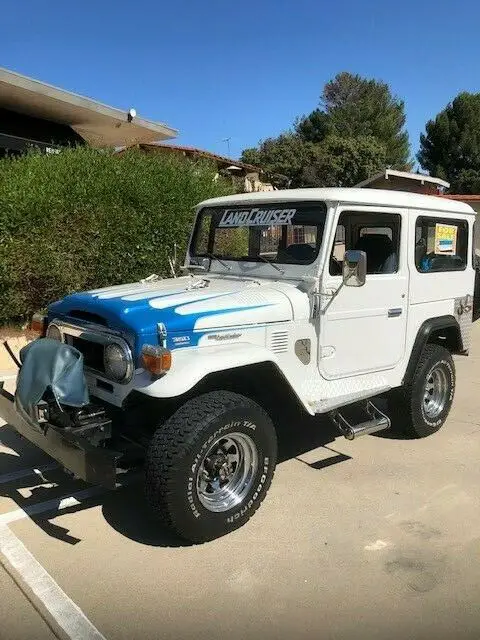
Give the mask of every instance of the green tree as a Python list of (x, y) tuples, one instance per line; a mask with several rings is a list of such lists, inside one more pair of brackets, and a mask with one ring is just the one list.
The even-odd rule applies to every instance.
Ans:
[(321, 100), (323, 108), (328, 117), (331, 130), (339, 136), (350, 138), (360, 136), (367, 136), (375, 138), (385, 147), (385, 162), (389, 166), (401, 169), (409, 167), (409, 155), (410, 151), (408, 135), (404, 128), (406, 119), (404, 107), (404, 102), (392, 94), (389, 85), (381, 81), (366, 78), (346, 72), (342, 72), (326, 84), (323, 91)]
[(420, 150), (417, 156), (420, 165), (431, 174), (448, 180), (451, 184), (451, 190), (460, 193), (479, 193), (480, 189), (480, 93), (474, 94), (465, 92), (460, 94), (432, 120), (428, 121), (426, 125), (426, 132), (420, 136)]
[(331, 131), (331, 127), (329, 115), (326, 112), (316, 108), (310, 115), (297, 119), (294, 125), (295, 131), (302, 140), (317, 144), (322, 142), (328, 135)]
[(261, 142), (258, 148), (247, 149), (242, 153), (241, 160), (246, 163), (253, 164), (261, 167), (268, 172), (280, 174), (284, 175), (290, 178), (292, 187), (302, 186), (302, 181), (301, 177), (304, 169), (313, 160), (313, 144), (304, 141), (296, 134), (290, 132), (279, 135), (277, 138), (269, 138)]
[[(353, 185), (386, 166), (402, 169), (410, 169), (408, 136), (404, 128), (405, 122), (404, 102), (394, 96), (386, 83), (345, 72), (342, 72), (326, 84), (322, 93), (320, 106), (307, 115), (299, 118), (294, 122), (293, 130), (282, 134), (277, 138), (270, 138), (261, 142), (257, 148), (246, 149), (242, 155), (242, 161), (260, 166), (270, 171), (287, 175), (292, 181), (290, 186), (323, 185)], [(339, 154), (352, 154), (352, 157), (339, 158)]]
[(244, 149), (241, 155), (241, 161), (247, 164), (258, 166), (260, 165), (262, 158), (260, 149), (256, 147), (252, 147)]
[(289, 176), (291, 180), (291, 187), (311, 187), (334, 186), (351, 187), (384, 168), (386, 163), (386, 147), (374, 137), (360, 136), (347, 138), (336, 135), (329, 135), (319, 145), (304, 141), (298, 134), (289, 133), (262, 142), (258, 148), (245, 150), (242, 160), (262, 167), (268, 171)]
[(314, 187), (328, 186), (351, 187), (367, 178), (385, 167), (386, 149), (375, 137), (361, 136), (346, 138), (335, 135), (331, 135), (324, 140), (323, 144), (315, 146), (312, 162), (302, 170), (301, 180), (304, 185)]

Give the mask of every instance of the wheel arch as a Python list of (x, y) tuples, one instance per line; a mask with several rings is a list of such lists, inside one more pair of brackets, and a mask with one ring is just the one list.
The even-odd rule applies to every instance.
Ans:
[(282, 404), (287, 402), (310, 413), (311, 410), (297, 394), (292, 386), (276, 363), (270, 360), (250, 364), (221, 371), (213, 372), (206, 375), (189, 393), (196, 395), (219, 389), (232, 391), (250, 398), (268, 410), (272, 406), (278, 406), (278, 399), (282, 397)]
[(438, 344), (445, 347), (452, 354), (461, 354), (465, 353), (465, 349), (459, 324), (456, 318), (452, 315), (438, 316), (440, 317), (431, 318), (423, 322), (418, 331), (413, 345), (411, 355), (408, 363), (403, 381), (404, 385), (409, 383), (413, 378), (417, 364), (424, 348), (428, 344)]
[(191, 399), (213, 391), (230, 391), (248, 398), (258, 403), (273, 418), (280, 412), (293, 408), (313, 415), (312, 411), (297, 394), (278, 366), (273, 361), (266, 360), (258, 362), (207, 373), (193, 386), (179, 395), (168, 397), (157, 397), (150, 395), (146, 395), (139, 390), (133, 390), (126, 399), (123, 405), (123, 422), (129, 425), (142, 424), (145, 434), (150, 434), (154, 426), (160, 419), (165, 421), (183, 405)]

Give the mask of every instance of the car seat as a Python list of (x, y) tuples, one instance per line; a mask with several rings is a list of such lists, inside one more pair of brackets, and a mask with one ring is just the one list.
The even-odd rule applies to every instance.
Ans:
[(296, 244), (292, 244), (285, 248), (278, 249), (277, 258), (276, 262), (285, 263), (311, 263), (315, 258), (316, 248), (310, 244), (306, 243), (300, 243)]
[(394, 249), (393, 241), (385, 234), (368, 234), (360, 237), (356, 244), (355, 249), (366, 252), (367, 258), (367, 274), (377, 274), (382, 273), (386, 274), (396, 272), (398, 265), (398, 257)]

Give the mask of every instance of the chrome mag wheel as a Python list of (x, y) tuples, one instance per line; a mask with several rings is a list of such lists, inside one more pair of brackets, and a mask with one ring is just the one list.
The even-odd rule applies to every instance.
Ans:
[(435, 367), (429, 372), (424, 389), (424, 410), (427, 417), (431, 419), (437, 418), (443, 412), (448, 400), (450, 391), (447, 373), (443, 367), (440, 365)]
[(258, 467), (258, 454), (255, 442), (247, 435), (239, 432), (228, 434), (217, 439), (210, 448), (199, 465), (196, 484), (198, 497), (202, 505), (208, 510), (214, 512), (223, 512), (229, 510), (242, 502), (251, 489)]

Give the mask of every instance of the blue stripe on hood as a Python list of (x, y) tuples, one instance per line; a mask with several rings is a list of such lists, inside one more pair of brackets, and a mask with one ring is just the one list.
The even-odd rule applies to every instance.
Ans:
[[(77, 293), (67, 296), (62, 300), (49, 306), (49, 320), (58, 317), (63, 319), (68, 318), (70, 311), (77, 310), (99, 315), (104, 318), (110, 328), (121, 330), (127, 334), (135, 348), (135, 354), (139, 356), (143, 343), (158, 344), (157, 324), (161, 322), (165, 324), (168, 334), (177, 333), (190, 336), (189, 345), (196, 344), (200, 336), (193, 336), (195, 324), (199, 319), (272, 306), (271, 304), (249, 305), (242, 307), (232, 307), (220, 309), (213, 309), (183, 314), (179, 314), (177, 309), (202, 302), (232, 295), (236, 292), (231, 292), (209, 296), (202, 299), (194, 298), (190, 301), (184, 301), (171, 306), (158, 309), (150, 304), (150, 300), (180, 295), (186, 291), (163, 294), (157, 294), (141, 300), (126, 300), (120, 296), (109, 298), (100, 298), (99, 294), (83, 293)], [(178, 347), (183, 345), (174, 343), (169, 340), (169, 347)]]

